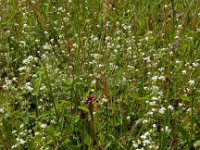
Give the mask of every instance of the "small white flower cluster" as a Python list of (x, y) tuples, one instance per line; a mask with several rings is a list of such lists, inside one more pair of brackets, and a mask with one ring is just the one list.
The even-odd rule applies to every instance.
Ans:
[(24, 89), (30, 92), (34, 90), (31, 83), (30, 82), (26, 82), (24, 86)]
[(140, 136), (140, 138), (135, 141), (133, 139), (132, 143), (132, 147), (137, 150), (143, 150), (148, 148), (149, 149), (153, 149), (151, 148), (158, 149), (158, 146), (156, 146), (154, 141), (152, 141), (152, 139), (150, 135), (152, 134), (150, 133), (154, 130), (150, 130), (150, 132), (146, 132)]
[(161, 131), (166, 133), (169, 134), (171, 133), (171, 129), (167, 126), (163, 127), (165, 128), (161, 128)]
[(2, 114), (6, 111), (5, 110), (4, 108), (0, 108), (0, 114)]
[(48, 43), (46, 43), (42, 46), (44, 50), (47, 50), (51, 49), (51, 45)]
[(16, 143), (13, 145), (12, 145), (11, 149), (16, 149), (21, 145), (22, 145), (26, 144), (30, 137), (31, 139), (32, 137), (32, 132), (31, 128), (30, 130), (27, 130), (25, 126), (23, 125), (25, 124), (21, 124), (19, 128), (19, 131), (13, 130), (12, 133), (14, 137), (15, 135), (16, 139)]
[(24, 145), (26, 142), (24, 139), (20, 138), (16, 138), (17, 143), (14, 145), (12, 145), (11, 149), (15, 149), (20, 145)]
[(158, 101), (160, 100), (160, 96), (156, 97), (157, 96), (153, 96), (151, 99), (146, 101), (146, 103), (150, 105), (151, 106), (155, 106)]
[(160, 114), (164, 114), (166, 110), (166, 108), (162, 106), (161, 106), (158, 111)]
[(20, 144), (22, 145), (26, 143), (26, 141), (24, 139), (20, 138), (16, 138), (16, 141)]
[(195, 83), (195, 81), (193, 80), (189, 80), (188, 82), (190, 86), (194, 85)]
[(113, 63), (109, 63), (110, 68), (112, 68), (114, 70), (120, 68), (115, 64)]
[(27, 56), (29, 57), (23, 60), (23, 64), (27, 64), (25, 65), (32, 63), (33, 62), (37, 62), (38, 60), (38, 58), (36, 57), (34, 57), (30, 55), (31, 56)]
[(21, 66), (23, 67), (18, 68), (18, 72), (19, 70), (21, 72), (30, 70), (30, 67), (25, 66)]
[(35, 67), (35, 64), (33, 63), (38, 62), (38, 58), (36, 57), (34, 57), (31, 55), (29, 56), (25, 59), (23, 61), (23, 65), (25, 66), (20, 66), (22, 67), (18, 68), (18, 70), (20, 73), (21, 74), (27, 73), (30, 72), (33, 67)]
[(107, 103), (108, 101), (108, 99), (104, 98), (101, 99), (102, 103)]
[(101, 54), (95, 53), (96, 54), (91, 54), (91, 56), (96, 60), (98, 60), (103, 57), (102, 56)]
[(152, 77), (152, 81), (155, 82), (159, 80), (162, 81), (164, 81), (165, 77), (165, 76), (162, 75), (158, 76), (156, 75)]
[(5, 81), (5, 83), (2, 87), (3, 89), (8, 90), (12, 85), (12, 80), (9, 80), (6, 76)]
[(47, 124), (44, 123), (40, 123), (40, 127), (43, 129), (47, 127)]

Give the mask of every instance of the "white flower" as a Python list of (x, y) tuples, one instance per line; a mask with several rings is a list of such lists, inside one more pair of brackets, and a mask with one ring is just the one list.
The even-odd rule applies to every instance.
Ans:
[(146, 135), (141, 135), (140, 138), (142, 139), (146, 139), (147, 138)]
[(157, 109), (153, 108), (152, 107), (152, 111), (155, 112), (157, 111)]
[(34, 61), (34, 57), (33, 56), (29, 56), (29, 57), (23, 60), (23, 64), (27, 64), (31, 62), (33, 59)]
[(200, 65), (199, 64), (194, 62), (193, 64), (192, 62), (192, 66), (196, 67)]
[(128, 117), (125, 119), (130, 120), (130, 116), (126, 116)]
[(166, 69), (162, 67), (157, 70), (161, 72), (165, 70)]
[(155, 128), (158, 126), (155, 124), (152, 125), (154, 129)]
[(19, 135), (25, 135), (25, 133), (24, 132), (20, 132)]
[(166, 4), (165, 3), (164, 8), (168, 8), (168, 5)]
[(102, 64), (97, 65), (100, 67), (98, 68), (101, 68), (105, 65)]
[(39, 43), (39, 41), (41, 40), (37, 39), (36, 38), (35, 43)]
[(159, 113), (164, 114), (166, 109), (166, 108), (162, 106), (159, 110)]
[(149, 37), (145, 37), (145, 40), (148, 41), (149, 41)]
[(18, 143), (22, 145), (26, 143), (26, 141), (24, 141), (24, 140), (20, 138), (16, 138), (16, 141), (20, 142)]
[(144, 135), (148, 136), (149, 134), (150, 136), (150, 132), (146, 132)]
[(188, 82), (190, 86), (196, 83), (195, 82), (194, 80), (189, 80), (189, 82)]
[(182, 29), (182, 25), (178, 25), (178, 28), (181, 29)]
[(46, 42), (44, 46), (43, 44), (43, 49), (50, 49), (50, 45), (47, 43)]
[(35, 90), (32, 88), (32, 84), (29, 82), (28, 81), (25, 85), (25, 89), (26, 89), (31, 92), (31, 91)]
[(19, 68), (18, 67), (18, 71), (22, 71), (27, 70), (27, 67), (24, 66)]
[(184, 75), (188, 72), (185, 70), (183, 70), (182, 73)]
[(159, 76), (159, 80), (164, 80), (166, 78), (163, 76)]
[(149, 145), (151, 142), (148, 140), (144, 140), (143, 143), (144, 146)]
[(18, 145), (19, 144), (16, 144), (12, 146), (11, 149), (16, 149)]
[(157, 101), (159, 99), (156, 97), (152, 97), (153, 102), (154, 101)]
[(46, 138), (47, 137), (42, 137), (43, 142)]
[(157, 81), (158, 80), (158, 76), (153, 76), (152, 79), (153, 81)]
[[(150, 61), (151, 63), (150, 56), (147, 57), (143, 57), (142, 59), (147, 62), (149, 63)], [(143, 55), (145, 55), (144, 53)]]
[(105, 103), (109, 102), (108, 101), (108, 99), (102, 98), (102, 102)]
[(174, 110), (173, 106), (171, 104), (170, 106), (169, 104), (168, 109), (173, 110)]
[(19, 42), (24, 48), (26, 46), (26, 42), (24, 41), (19, 41)]
[(181, 107), (185, 104), (182, 103), (179, 103), (178, 106)]
[(4, 108), (0, 108), (0, 113), (4, 113)]
[(96, 80), (94, 80), (90, 83), (93, 85), (97, 84), (96, 83)]
[(145, 119), (144, 118), (143, 123), (147, 123), (149, 121)]
[(146, 114), (153, 115), (154, 112), (151, 111)]
[(132, 141), (133, 145), (132, 143), (132, 147), (137, 148), (138, 148), (138, 143), (134, 141)]
[(160, 91), (157, 93), (161, 96), (163, 96), (163, 92), (161, 91)]
[(135, 67), (130, 65), (126, 66), (130, 69), (135, 69)]
[(99, 59), (103, 56), (102, 55), (95, 53), (97, 54), (93, 54), (91, 55), (95, 58), (93, 59)]
[(20, 128), (23, 128), (25, 126), (22, 124), (21, 123)]
[(46, 128), (47, 126), (47, 125), (43, 123), (39, 126), (42, 128)]
[(162, 127), (161, 131), (162, 131), (169, 134), (171, 131), (171, 129), (167, 126), (165, 126), (164, 130)]
[(12, 80), (16, 82), (17, 80), (16, 76), (15, 78), (14, 76)]
[(40, 90), (45, 90), (46, 88), (45, 84), (44, 86), (42, 86), (41, 85)]
[(138, 144), (141, 144), (141, 140), (139, 138), (137, 141)]
[(25, 29), (28, 25), (27, 24), (23, 24), (23, 26)]
[(154, 100), (153, 102), (149, 102), (150, 107), (151, 106), (154, 106), (156, 103)]
[(16, 132), (16, 130), (14, 130), (13, 129), (12, 134), (15, 134)]
[(39, 135), (41, 133), (39, 132), (35, 132), (35, 136)]
[(27, 142), (22, 139), (20, 139), (19, 142), (21, 145), (25, 144)]
[(175, 39), (179, 39), (180, 37), (179, 36), (175, 36)]

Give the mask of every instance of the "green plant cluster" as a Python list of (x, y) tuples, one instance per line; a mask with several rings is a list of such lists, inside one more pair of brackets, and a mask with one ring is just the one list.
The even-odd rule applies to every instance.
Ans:
[(200, 0), (48, 0), (0, 0), (0, 149), (39, 150), (55, 149), (64, 150), (135, 150), (200, 149), (200, 144), (200, 10)]

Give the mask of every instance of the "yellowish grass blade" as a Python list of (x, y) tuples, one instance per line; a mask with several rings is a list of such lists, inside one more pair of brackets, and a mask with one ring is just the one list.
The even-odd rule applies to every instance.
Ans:
[(32, 4), (30, 0), (26, 0), (26, 1), (30, 7), (34, 12), (35, 14), (38, 18), (38, 20), (45, 29), (48, 29), (48, 25), (44, 17), (35, 6), (35, 5)]

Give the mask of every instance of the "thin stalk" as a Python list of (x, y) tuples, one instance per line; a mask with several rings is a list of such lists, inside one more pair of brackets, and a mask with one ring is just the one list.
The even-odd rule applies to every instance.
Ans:
[(45, 63), (41, 61), (42, 66), (44, 70), (44, 72), (46, 79), (46, 83), (48, 87), (48, 90), (50, 98), (53, 104), (53, 108), (54, 107), (57, 119), (59, 122), (59, 114), (57, 109), (56, 104), (54, 97), (52, 88), (51, 83), (49, 78), (47, 69)]
[(172, 11), (173, 23), (173, 31), (175, 31), (175, 13), (174, 0), (171, 0)]
[(90, 110), (91, 120), (90, 124), (91, 122), (90, 127), (92, 139), (92, 147), (95, 147), (93, 146), (98, 145), (96, 137), (96, 131), (94, 118), (93, 111), (91, 111)]

